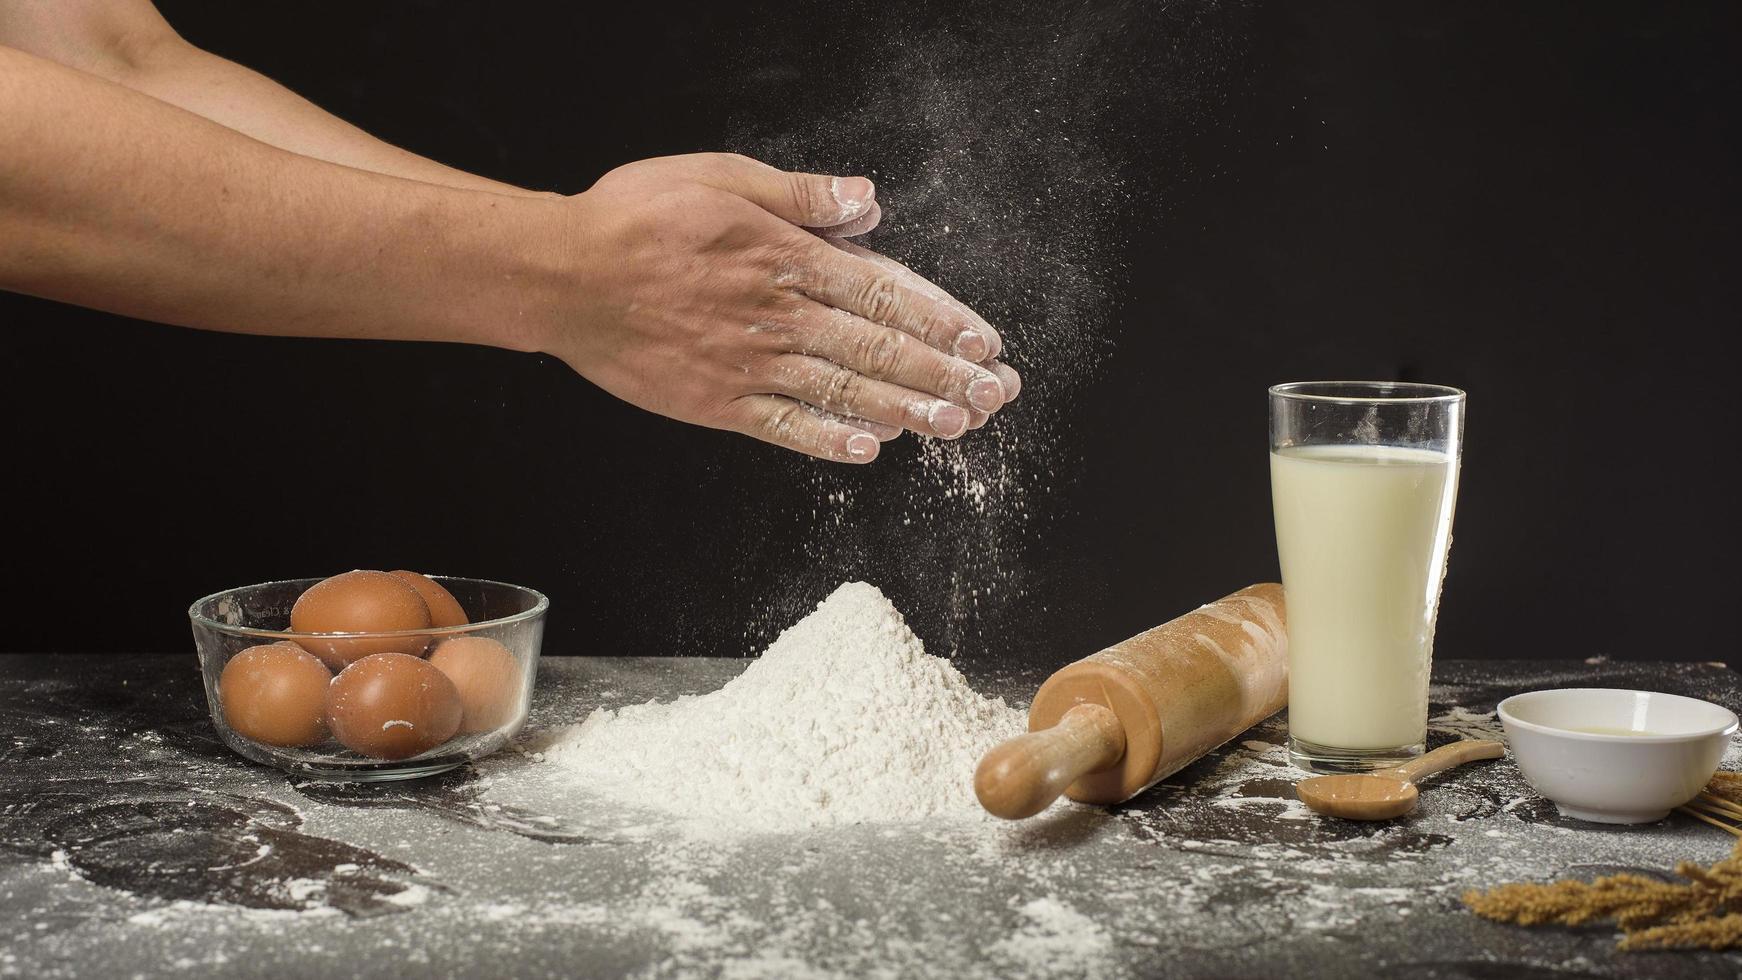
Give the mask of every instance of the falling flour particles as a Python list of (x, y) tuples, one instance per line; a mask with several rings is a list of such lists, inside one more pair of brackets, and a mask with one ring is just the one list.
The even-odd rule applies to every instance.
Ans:
[(998, 699), (980, 697), (948, 661), (929, 655), (894, 606), (875, 586), (858, 581), (841, 585), (809, 615), (785, 631), (741, 675), (710, 694), (597, 711), (544, 746), (543, 757), (579, 786), (625, 805), (666, 812), (699, 830), (757, 833), (849, 824), (981, 819), (971, 784), (976, 761), (988, 747), (1024, 730), (1024, 715)]

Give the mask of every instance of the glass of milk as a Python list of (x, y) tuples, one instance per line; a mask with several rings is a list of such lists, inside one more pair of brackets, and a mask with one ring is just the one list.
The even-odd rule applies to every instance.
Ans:
[(1365, 771), (1400, 764), (1424, 751), (1433, 638), (1439, 597), (1450, 542), (1463, 433), (1465, 393), (1452, 387), (1396, 382), (1298, 382), (1269, 388), (1272, 493), (1277, 542), (1286, 601), (1289, 648), (1289, 732), (1291, 760), (1298, 766), (1320, 772)]

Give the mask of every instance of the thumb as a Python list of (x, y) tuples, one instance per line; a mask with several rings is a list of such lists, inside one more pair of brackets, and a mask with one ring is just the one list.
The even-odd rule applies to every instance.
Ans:
[(784, 171), (743, 156), (722, 155), (717, 181), (707, 181), (720, 189), (736, 194), (789, 223), (811, 228), (831, 228), (864, 216), (875, 207), (875, 186), (868, 178), (857, 176), (844, 177)]

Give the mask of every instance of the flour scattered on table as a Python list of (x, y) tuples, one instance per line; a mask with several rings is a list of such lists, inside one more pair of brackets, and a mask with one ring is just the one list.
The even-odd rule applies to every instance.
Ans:
[(1027, 976), (1102, 976), (1114, 968), (1114, 943), (1108, 931), (1084, 914), (1051, 896), (1030, 900), (1018, 910), (1023, 920), (1018, 930), (992, 944), (988, 952), (1005, 970)]
[(744, 673), (710, 694), (596, 711), (580, 724), (560, 732), (542, 749), (546, 764), (563, 768), (567, 781), (626, 805), (670, 812), (699, 832), (773, 832), (831, 825), (984, 818), (972, 793), (972, 774), (979, 757), (990, 745), (1024, 731), (1024, 715), (997, 698), (980, 697), (948, 661), (929, 655), (890, 601), (876, 587), (860, 582), (841, 585), (808, 616), (781, 634)]

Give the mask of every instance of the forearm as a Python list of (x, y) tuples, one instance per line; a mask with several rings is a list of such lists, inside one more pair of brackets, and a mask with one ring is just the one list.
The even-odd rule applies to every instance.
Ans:
[(527, 196), (550, 196), (461, 171), (391, 145), (346, 122), (257, 72), (176, 39), (153, 48), (137, 65), (128, 66), (109, 79), (290, 152), (377, 173), (453, 187)]
[(5, 0), (0, 5), (0, 44), (88, 73), (160, 99), (282, 149), (354, 168), (447, 186), (529, 196), (546, 196), (451, 168), (386, 143), (328, 113), (261, 74), (190, 45), (179, 36), (148, 0)]
[(330, 164), (274, 148), (168, 104), (41, 59), (0, 46), (0, 287), (158, 321), (205, 328), (259, 333), (463, 341), (522, 348), (536, 345), (520, 329), (513, 284), (543, 257), (552, 202), (437, 186)]

